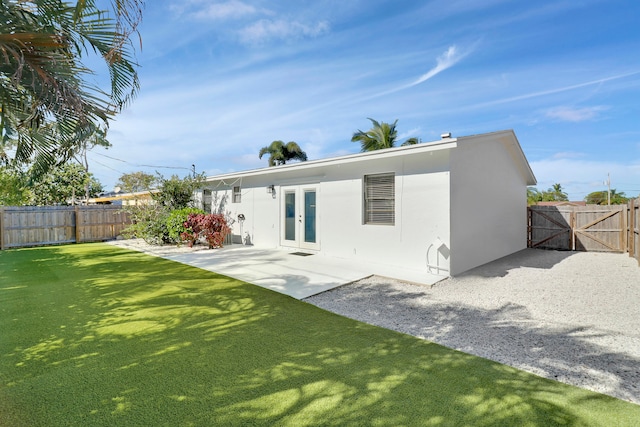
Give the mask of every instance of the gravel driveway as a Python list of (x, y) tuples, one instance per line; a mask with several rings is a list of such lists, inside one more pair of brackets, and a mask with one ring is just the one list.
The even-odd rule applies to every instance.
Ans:
[(500, 362), (535, 374), (620, 398), (640, 404), (640, 266), (625, 254), (563, 252), (528, 249), (446, 280), (430, 288), (379, 277), (370, 278), (310, 297), (305, 301), (337, 313), (372, 324), (409, 334), (456, 349)]

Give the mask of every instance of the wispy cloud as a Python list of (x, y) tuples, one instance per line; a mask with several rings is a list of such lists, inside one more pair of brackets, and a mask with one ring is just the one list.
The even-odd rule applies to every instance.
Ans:
[(585, 157), (586, 155), (585, 153), (577, 152), (560, 152), (555, 154), (551, 157), (555, 160), (560, 159), (576, 159)]
[(404, 132), (400, 133), (397, 138), (397, 139), (401, 141), (405, 139), (405, 138), (416, 137), (420, 135), (421, 129), (420, 127), (416, 127)]
[(359, 100), (359, 101), (370, 100), (398, 92), (418, 85), (430, 79), (455, 65), (472, 51), (472, 48), (462, 53), (456, 45), (452, 45), (441, 55), (436, 60), (436, 65), (426, 73), (422, 75), (412, 82), (408, 84), (401, 85), (385, 91), (378, 92)]
[(406, 88), (415, 86), (428, 80), (456, 64), (467, 55), (469, 52), (462, 53), (457, 46), (453, 45), (448, 48), (447, 51), (437, 58), (436, 66), (410, 84), (406, 86)]
[(546, 112), (546, 117), (559, 121), (580, 122), (591, 120), (597, 117), (599, 112), (607, 110), (609, 108), (605, 106), (600, 106), (579, 108), (566, 107), (562, 106), (551, 109)]
[(251, 15), (256, 13), (257, 9), (253, 6), (237, 0), (231, 0), (227, 2), (219, 2), (207, 4), (202, 8), (191, 13), (192, 16), (198, 19), (217, 20), (235, 18)]
[(214, 20), (233, 19), (265, 11), (261, 11), (251, 5), (240, 0), (233, 0), (214, 2), (207, 0), (182, 0), (172, 2), (169, 6), (169, 10), (178, 15), (184, 15), (190, 18), (194, 18), (198, 20)]
[(622, 74), (581, 83), (557, 88), (520, 95), (501, 99), (484, 103), (478, 104), (473, 107), (477, 108), (491, 106), (538, 97), (555, 94), (585, 87), (596, 85), (640, 74), (640, 71), (634, 71), (634, 72)]
[(314, 24), (306, 24), (296, 21), (262, 19), (258, 21), (242, 30), (241, 36), (241, 40), (246, 43), (260, 43), (272, 39), (295, 39), (303, 37), (317, 37), (329, 32), (330, 26), (327, 21), (321, 21)]

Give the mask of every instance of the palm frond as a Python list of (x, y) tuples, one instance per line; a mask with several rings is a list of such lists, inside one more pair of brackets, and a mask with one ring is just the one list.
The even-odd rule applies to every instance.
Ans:
[(294, 160), (307, 161), (307, 155), (296, 142), (292, 141), (285, 144), (282, 140), (278, 140), (274, 141), (268, 146), (262, 148), (259, 153), (259, 158), (262, 158), (264, 154), (269, 154), (268, 163), (270, 167), (285, 164), (290, 160)]
[(365, 132), (359, 130), (353, 134), (351, 141), (354, 142), (360, 142), (362, 152), (373, 151), (375, 150), (394, 147), (397, 136), (396, 126), (398, 119), (392, 124), (383, 122), (379, 122), (371, 118), (368, 118), (371, 122), (373, 126), (369, 131)]
[(401, 146), (405, 146), (414, 145), (421, 143), (421, 140), (417, 137), (410, 137), (401, 144)]
[[(91, 129), (107, 127), (110, 119), (137, 95), (139, 84), (131, 43), (128, 37), (140, 23), (143, 0), (111, 0), (117, 19), (110, 19), (106, 12), (98, 9), (94, 0), (80, 0), (74, 6), (60, 0), (32, 0), (28, 1), (3, 1), (0, 5), (0, 72), (0, 99), (2, 110), (3, 148), (10, 139), (15, 151), (15, 162), (35, 162), (37, 170), (69, 157), (83, 145), (81, 138), (91, 136)], [(94, 73), (82, 64), (82, 59), (89, 53), (99, 54), (104, 60), (110, 75), (111, 86), (109, 92), (95, 85), (86, 77)]]

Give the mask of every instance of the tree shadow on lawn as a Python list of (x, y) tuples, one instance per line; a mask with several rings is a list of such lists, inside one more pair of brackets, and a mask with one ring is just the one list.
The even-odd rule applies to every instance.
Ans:
[[(18, 281), (21, 288), (6, 290), (0, 285), (0, 327), (4, 336), (0, 344), (0, 424), (11, 425), (348, 425), (374, 424), (391, 425), (597, 425), (609, 420), (621, 425), (640, 415), (640, 407), (546, 380), (505, 366), (387, 330), (360, 323), (264, 289), (198, 269), (127, 251), (96, 247), (89, 250), (75, 247), (41, 249), (28, 254), (22, 267), (38, 259), (39, 250), (56, 263), (57, 274), (68, 277), (64, 285), (55, 285), (43, 277), (50, 267), (33, 268), (33, 274)], [(27, 307), (4, 309), (5, 296), (12, 293), (34, 301)], [(57, 295), (51, 309), (42, 313), (37, 304)], [(0, 267), (7, 267), (6, 258), (0, 256)], [(137, 271), (137, 280), (128, 276)]]
[[(532, 318), (526, 307), (511, 303), (507, 303), (496, 309), (481, 309), (471, 306), (435, 300), (427, 291), (416, 288), (416, 292), (403, 292), (390, 285), (378, 284), (353, 289), (339, 298), (332, 298), (329, 291), (323, 301), (311, 299), (311, 303), (368, 323), (415, 336), (455, 349), (503, 363), (551, 379), (599, 391), (640, 404), (640, 355), (612, 351), (616, 346), (616, 340), (632, 340), (636, 338), (596, 329), (587, 325), (579, 327), (562, 324), (543, 323)], [(598, 343), (603, 341), (607, 346)]]

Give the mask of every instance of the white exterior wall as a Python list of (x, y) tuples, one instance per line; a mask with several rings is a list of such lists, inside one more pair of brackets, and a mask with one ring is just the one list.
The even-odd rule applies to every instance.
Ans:
[[(320, 165), (316, 168), (301, 170), (292, 169), (255, 176), (243, 176), (242, 181), (232, 182), (210, 181), (207, 186), (213, 190), (213, 200), (228, 191), (228, 201), (224, 209), (234, 220), (240, 212), (246, 216), (242, 232), (249, 235), (251, 243), (259, 247), (280, 247), (281, 203), (283, 188), (301, 184), (317, 184), (319, 189), (317, 196), (317, 226), (320, 248), (318, 252), (328, 256), (351, 259), (359, 259), (392, 266), (399, 266), (412, 270), (427, 271), (426, 260), (428, 246), (437, 239), (449, 243), (449, 150), (441, 150), (406, 156), (401, 156), (333, 165)], [(395, 173), (396, 215), (395, 226), (363, 224), (363, 176), (370, 174), (389, 173)], [(234, 184), (242, 187), (242, 203), (232, 203), (231, 189)], [(266, 190), (267, 185), (274, 185), (277, 193), (274, 199)], [(438, 264), (447, 270), (449, 260), (441, 257)], [(240, 227), (237, 221), (232, 227), (234, 235), (240, 235)]]
[[(448, 241), (449, 196), (448, 191), (448, 151), (441, 151), (433, 153), (364, 162), (348, 165), (334, 171), (327, 171), (327, 179), (321, 183), (320, 201), (321, 252), (327, 255), (345, 258), (355, 258), (415, 270), (426, 271), (426, 252), (430, 243), (438, 237)], [(395, 173), (395, 225), (372, 225), (363, 223), (363, 178), (366, 174)]]
[[(266, 192), (266, 186), (260, 178), (245, 177), (241, 180), (233, 180), (229, 182), (212, 182), (207, 185), (212, 191), (212, 211), (225, 214), (234, 221), (231, 227), (234, 238), (238, 243), (243, 242), (259, 246), (277, 248), (279, 243), (278, 230), (279, 213), (278, 208), (278, 200)], [(233, 186), (241, 186), (241, 203), (233, 203)], [(245, 220), (241, 222), (237, 219), (239, 214), (245, 215)]]
[(452, 276), (526, 248), (527, 219), (526, 214), (526, 179), (518, 168), (516, 160), (512, 156), (517, 154), (509, 143), (509, 135), (502, 135), (503, 141), (497, 138), (458, 139), (458, 147), (451, 153), (451, 200)]

